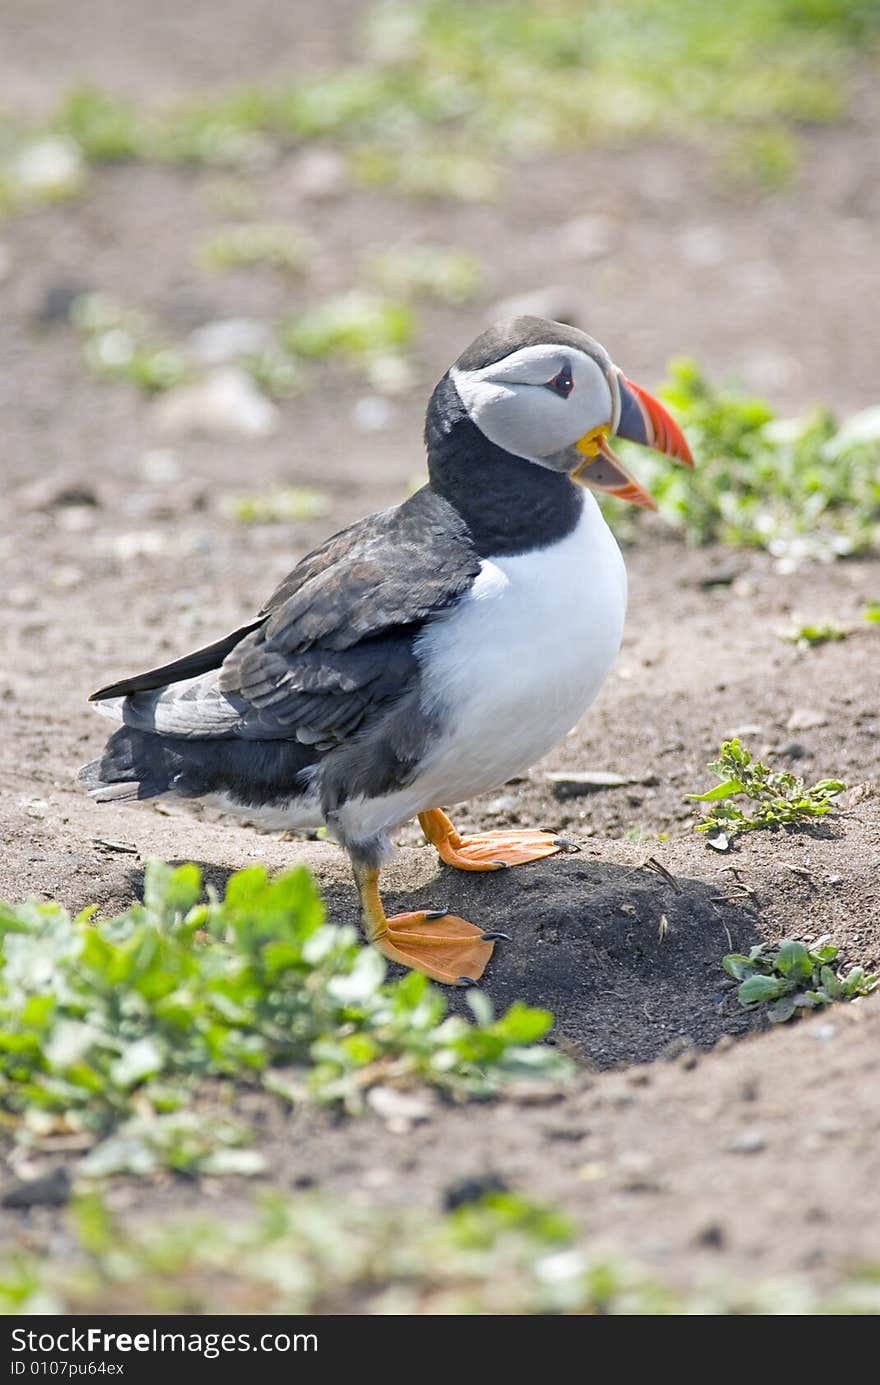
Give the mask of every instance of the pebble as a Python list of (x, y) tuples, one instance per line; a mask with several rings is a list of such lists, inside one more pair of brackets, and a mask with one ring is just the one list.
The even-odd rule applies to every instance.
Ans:
[(776, 753), (781, 756), (791, 759), (796, 759), (811, 758), (813, 753), (804, 743), (797, 741), (791, 741), (780, 747)]
[(328, 149), (307, 149), (299, 155), (293, 165), (293, 179), (296, 190), (302, 197), (309, 200), (320, 201), (336, 197), (344, 193), (349, 183), (348, 166), (344, 157), (336, 151)]
[(713, 267), (722, 263), (727, 255), (727, 247), (724, 234), (718, 227), (711, 225), (688, 227), (679, 238), (679, 252), (685, 263), (698, 267)]
[(156, 485), (167, 485), (175, 483), (181, 478), (183, 469), (177, 454), (169, 449), (149, 449), (142, 454), (138, 462), (138, 468), (143, 481)]
[(57, 195), (74, 191), (78, 188), (85, 176), (85, 166), (79, 147), (74, 141), (62, 136), (48, 136), (25, 146), (12, 163), (12, 177), (15, 184), (25, 192), (39, 196)]
[(210, 367), (229, 364), (249, 355), (254, 355), (266, 349), (271, 341), (271, 332), (267, 325), (255, 319), (243, 318), (228, 318), (207, 323), (190, 334), (185, 347), (186, 356), (197, 366)]
[(280, 421), (279, 411), (273, 403), (262, 395), (245, 372), (231, 366), (214, 371), (198, 383), (180, 386), (170, 391), (153, 406), (155, 420), (160, 431), (169, 436), (191, 435), (257, 437), (267, 436), (277, 431)]
[(393, 417), (393, 407), (386, 399), (378, 395), (371, 395), (357, 400), (352, 409), (351, 416), (353, 425), (358, 431), (366, 433), (382, 431), (388, 427)]
[(165, 549), (165, 539), (162, 533), (157, 530), (140, 530), (121, 534), (115, 537), (112, 545), (115, 556), (123, 562), (141, 558), (159, 555)]
[(820, 710), (808, 707), (801, 707), (793, 709), (786, 723), (786, 730), (791, 731), (803, 731), (826, 726), (828, 722), (827, 715)]
[(596, 793), (608, 788), (641, 785), (647, 786), (656, 785), (658, 781), (655, 775), (636, 777), (623, 775), (610, 771), (584, 771), (567, 771), (546, 772), (545, 777), (552, 789), (554, 796), (560, 800)]
[(497, 301), (489, 317), (502, 320), (523, 315), (540, 317), (577, 326), (579, 314), (573, 305), (569, 288), (553, 285)]
[(367, 1103), (392, 1133), (407, 1134), (415, 1125), (430, 1120), (432, 1113), (430, 1105), (423, 1096), (412, 1093), (399, 1091), (391, 1087), (375, 1086), (367, 1093)]
[(40, 1205), (55, 1206), (65, 1205), (71, 1195), (71, 1181), (67, 1169), (63, 1165), (40, 1177), (18, 1181), (5, 1190), (0, 1201), (3, 1206), (9, 1208), (27, 1208)]
[(587, 261), (600, 258), (610, 253), (618, 233), (618, 229), (609, 217), (600, 214), (577, 217), (559, 228), (556, 237), (558, 248), (568, 260)]
[(764, 1132), (756, 1128), (750, 1128), (743, 1131), (730, 1142), (727, 1147), (729, 1152), (740, 1154), (753, 1154), (767, 1149), (768, 1141)]

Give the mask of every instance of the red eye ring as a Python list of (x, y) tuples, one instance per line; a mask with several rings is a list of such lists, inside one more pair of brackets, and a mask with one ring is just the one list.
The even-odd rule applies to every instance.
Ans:
[(570, 365), (566, 363), (554, 378), (547, 382), (545, 387), (551, 390), (559, 395), (563, 398), (567, 398), (571, 393), (574, 384)]

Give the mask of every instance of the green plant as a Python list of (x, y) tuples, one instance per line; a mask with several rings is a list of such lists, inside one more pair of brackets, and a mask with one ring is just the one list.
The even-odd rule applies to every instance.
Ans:
[[(522, 1075), (559, 1078), (569, 1070), (565, 1058), (538, 1043), (553, 1023), (549, 1013), (516, 1004), (498, 1020), (478, 992), (470, 997), (477, 1023), (446, 1014), (446, 999), (418, 973), (387, 982), (385, 962), (374, 949), (360, 946), (354, 928), (329, 925), (309, 873), (302, 868), (271, 881), (259, 866), (232, 875), (222, 901), (211, 890), (203, 901), (201, 873), (194, 864), (174, 869), (155, 862), (146, 867), (144, 899), (116, 918), (98, 923), (91, 908), (74, 919), (58, 904), (30, 901), (18, 906), (0, 904), (0, 1106), (34, 1138), (62, 1129), (90, 1133), (96, 1140), (116, 1132), (127, 1143), (131, 1164), (161, 1162), (197, 1170), (216, 1147), (241, 1144), (242, 1132), (226, 1123), (215, 1139), (204, 1126), (193, 1128), (180, 1118), (201, 1080), (220, 1077), (358, 1111), (371, 1085), (428, 1083), (459, 1097), (487, 1096)], [(118, 1141), (109, 1163), (119, 1163)]]
[(223, 508), (236, 520), (244, 524), (278, 523), (316, 519), (325, 516), (331, 508), (329, 498), (321, 491), (308, 487), (271, 488), (256, 495), (235, 495), (227, 498)]
[(823, 936), (809, 949), (798, 941), (786, 940), (779, 944), (760, 944), (751, 948), (749, 954), (727, 954), (723, 960), (724, 970), (740, 984), (737, 992), (740, 1005), (751, 1010), (764, 1003), (769, 1006), (768, 1017), (774, 1023), (784, 1022), (804, 1011), (823, 1007), (836, 1001), (852, 999), (867, 995), (880, 985), (880, 976), (866, 973), (862, 967), (854, 965), (844, 977), (833, 967), (840, 950)]
[(386, 1208), (312, 1194), (268, 1197), (234, 1215), (120, 1218), (95, 1191), (79, 1193), (65, 1218), (64, 1235), (42, 1233), (39, 1225), (29, 1230), (26, 1250), (7, 1250), (0, 1259), (0, 1314), (76, 1313), (217, 1313), (267, 1314), (520, 1315), (876, 1314), (880, 1301), (877, 1267), (869, 1263), (820, 1295), (803, 1281), (779, 1278), (744, 1286), (721, 1279), (685, 1294), (608, 1252), (585, 1245), (564, 1215), (515, 1191), (487, 1192), (442, 1215), (418, 1205)]
[(868, 551), (880, 538), (880, 438), (849, 441), (828, 413), (821, 411), (804, 423), (778, 423), (766, 402), (720, 390), (709, 381), (695, 362), (683, 360), (671, 364), (670, 378), (663, 392), (687, 435), (696, 460), (693, 472), (669, 466), (631, 449), (640, 479), (652, 490), (664, 515), (695, 543), (717, 542), (764, 547), (780, 559), (830, 558)]
[(107, 378), (125, 381), (148, 393), (156, 393), (173, 387), (186, 378), (187, 366), (183, 356), (173, 348), (152, 342), (150, 325), (141, 313), (120, 306), (102, 294), (85, 294), (75, 299), (70, 311), (71, 320), (84, 338), (86, 361), (95, 373)]
[(198, 250), (199, 263), (210, 270), (225, 270), (238, 267), (266, 266), (279, 269), (291, 274), (303, 273), (307, 256), (305, 237), (296, 227), (282, 224), (253, 222), (235, 225), (214, 233), (201, 243)]
[(814, 648), (825, 643), (844, 641), (851, 632), (831, 621), (827, 621), (820, 624), (808, 624), (795, 627), (783, 633), (781, 637), (788, 642), (793, 643), (804, 649)]
[(871, 600), (867, 604), (864, 614), (864, 619), (871, 623), (880, 623), (880, 601)]
[(480, 288), (480, 263), (467, 252), (426, 244), (413, 245), (396, 245), (389, 249), (373, 252), (368, 259), (368, 271), (371, 278), (385, 291), (396, 296), (434, 299), (442, 303), (460, 304), (471, 300)]
[(414, 319), (411, 311), (405, 304), (365, 291), (353, 290), (328, 299), (290, 319), (282, 329), (282, 344), (292, 353), (306, 358), (320, 360), (339, 355), (355, 361), (362, 361), (372, 356), (396, 352), (410, 346), (414, 331)]
[[(737, 738), (723, 743), (718, 761), (711, 763), (709, 768), (721, 782), (704, 794), (688, 794), (689, 799), (713, 805), (695, 829), (709, 834), (709, 844), (719, 850), (726, 850), (735, 836), (753, 830), (800, 825), (826, 815), (834, 809), (834, 800), (847, 788), (844, 782), (834, 779), (824, 779), (807, 789), (803, 779), (787, 771), (774, 771), (753, 758)], [(734, 800), (745, 798), (751, 806), (748, 813)]]

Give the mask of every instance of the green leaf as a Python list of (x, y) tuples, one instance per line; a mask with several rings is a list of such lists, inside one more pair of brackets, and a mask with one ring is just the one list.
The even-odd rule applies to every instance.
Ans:
[(785, 988), (785, 981), (768, 976), (755, 975), (743, 982), (738, 991), (738, 998), (744, 1006), (775, 999), (781, 995)]
[(753, 968), (750, 959), (742, 954), (726, 954), (722, 961), (723, 968), (732, 978), (741, 981), (751, 974)]
[(774, 960), (774, 966), (778, 971), (794, 980), (808, 978), (812, 973), (812, 960), (807, 950), (801, 943), (794, 941), (786, 941), (781, 944)]
[(795, 1014), (796, 1004), (794, 996), (790, 995), (783, 995), (771, 1005), (768, 1011), (768, 1016), (772, 1023), (782, 1023), (787, 1021)]
[(733, 795), (745, 792), (742, 783), (736, 779), (730, 779), (703, 794), (688, 794), (687, 797), (696, 801), (705, 802), (712, 802), (728, 798)]

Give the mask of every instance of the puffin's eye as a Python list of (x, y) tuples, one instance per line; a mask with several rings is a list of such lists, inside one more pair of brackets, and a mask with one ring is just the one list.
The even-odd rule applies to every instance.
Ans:
[(553, 391), (562, 397), (567, 399), (573, 388), (573, 380), (570, 365), (566, 363), (556, 376), (546, 383), (545, 387)]

